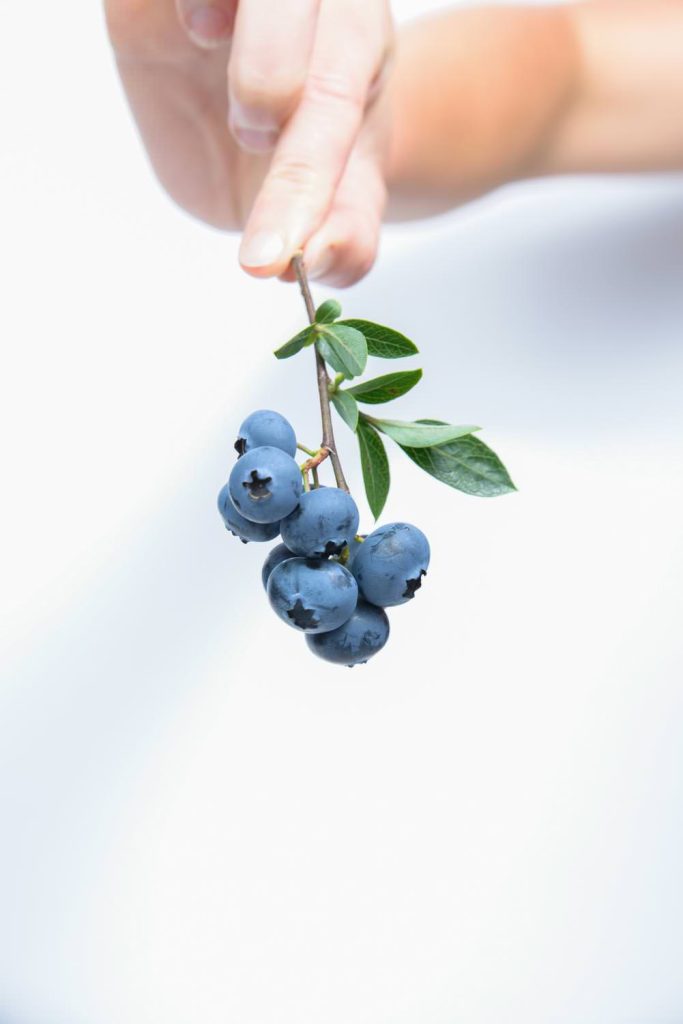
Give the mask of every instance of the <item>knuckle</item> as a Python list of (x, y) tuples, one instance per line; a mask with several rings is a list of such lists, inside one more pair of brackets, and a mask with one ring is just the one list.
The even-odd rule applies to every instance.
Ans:
[(345, 75), (321, 72), (311, 72), (308, 76), (304, 90), (304, 97), (314, 103), (335, 104), (352, 108), (353, 110), (362, 111), (364, 104), (364, 94), (357, 84)]
[(293, 188), (302, 193), (310, 193), (314, 191), (318, 181), (318, 173), (309, 161), (292, 158), (286, 158), (271, 169), (271, 182), (277, 186), (284, 185)]

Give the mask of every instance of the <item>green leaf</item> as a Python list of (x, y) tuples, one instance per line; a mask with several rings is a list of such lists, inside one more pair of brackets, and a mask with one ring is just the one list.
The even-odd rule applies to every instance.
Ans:
[(331, 398), (336, 410), (351, 430), (355, 432), (358, 424), (359, 412), (355, 398), (348, 391), (338, 390), (332, 394)]
[(485, 497), (497, 496), (517, 490), (501, 460), (483, 441), (472, 435), (468, 435), (452, 442), (434, 447), (420, 448), (401, 446), (404, 452), (421, 468), (442, 482), (467, 494)]
[(384, 375), (374, 379), (366, 381), (347, 389), (347, 393), (352, 394), (357, 401), (367, 404), (380, 404), (388, 402), (405, 394), (418, 383), (422, 376), (422, 369), (407, 371), (402, 371)]
[(418, 350), (414, 343), (399, 332), (385, 326), (364, 320), (356, 319), (349, 319), (338, 322), (342, 325), (346, 325), (360, 331), (366, 337), (368, 354), (376, 357), (392, 359), (410, 356), (416, 354)]
[(481, 428), (474, 426), (454, 426), (433, 422), (423, 421), (407, 422), (395, 420), (371, 418), (373, 425), (400, 445), (418, 448), (425, 448), (444, 444), (469, 434)]
[(336, 299), (329, 299), (322, 303), (315, 312), (315, 322), (319, 324), (326, 324), (335, 321), (341, 314), (341, 305)]
[(364, 484), (368, 503), (375, 520), (379, 517), (383, 509), (388, 495), (390, 484), (390, 474), (389, 463), (381, 436), (362, 416), (358, 421), (357, 430)]
[(311, 344), (314, 340), (314, 334), (313, 329), (310, 325), (284, 344), (273, 353), (280, 360), (286, 359), (296, 354), (304, 347)]
[(350, 327), (337, 324), (319, 326), (317, 330), (318, 338), (317, 345), (320, 353), (328, 364), (348, 378), (352, 378), (364, 372), (367, 360), (367, 346), (366, 341), (362, 333)]
[(335, 349), (329, 345), (324, 338), (319, 335), (316, 344), (316, 348), (327, 364), (335, 370), (345, 379), (351, 379), (352, 375), (349, 374), (345, 365), (338, 356)]

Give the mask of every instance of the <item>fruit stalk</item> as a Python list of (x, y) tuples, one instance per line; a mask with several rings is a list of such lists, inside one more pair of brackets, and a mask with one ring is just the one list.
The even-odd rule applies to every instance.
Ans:
[[(315, 351), (317, 383), (320, 405), (322, 428), (321, 454), (324, 453), (323, 458), (329, 456), (333, 469), (337, 487), (349, 493), (349, 488), (346, 482), (341, 464), (336, 449), (329, 397), (329, 380), (325, 363), (316, 346), (313, 346)], [(301, 252), (297, 252), (292, 258), (292, 262), (306, 308), (310, 324), (315, 324), (315, 307), (311, 294)], [(322, 458), (315, 462), (316, 469)]]

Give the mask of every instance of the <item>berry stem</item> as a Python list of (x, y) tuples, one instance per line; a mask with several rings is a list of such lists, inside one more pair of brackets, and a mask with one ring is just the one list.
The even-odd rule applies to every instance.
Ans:
[[(316, 462), (316, 466), (328, 456), (332, 464), (337, 486), (348, 493), (349, 490), (336, 449), (331, 413), (329, 395), (330, 382), (324, 360), (318, 351), (316, 346), (313, 346), (315, 351), (317, 382), (321, 412), (322, 432), (321, 451), (323, 458)], [(311, 294), (303, 261), (303, 253), (299, 251), (293, 255), (292, 261), (310, 323), (315, 324), (315, 307)]]
[(322, 447), (316, 452), (312, 452), (311, 457), (299, 466), (303, 475), (307, 478), (309, 471), (314, 473), (315, 486), (318, 486), (317, 479), (317, 467), (330, 456), (330, 449)]
[(314, 450), (307, 447), (297, 442), (297, 449), (310, 457), (316, 456), (318, 454), (318, 450)]

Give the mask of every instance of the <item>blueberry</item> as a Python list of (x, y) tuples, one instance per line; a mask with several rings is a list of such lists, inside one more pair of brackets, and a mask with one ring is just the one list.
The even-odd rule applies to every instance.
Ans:
[(262, 580), (264, 588), (267, 590), (268, 581), (271, 574), (275, 567), (285, 560), (295, 557), (292, 551), (283, 543), (281, 543), (272, 548), (265, 561), (262, 568)]
[(218, 507), (226, 527), (232, 534), (240, 539), (245, 543), (249, 541), (266, 542), (274, 539), (279, 534), (279, 522), (265, 524), (257, 523), (247, 520), (235, 508), (230, 497), (229, 485), (225, 483), (218, 496)]
[(324, 632), (336, 629), (349, 619), (356, 605), (358, 594), (357, 584), (351, 573), (337, 562), (295, 557), (282, 562), (271, 571), (267, 591), (271, 605), (280, 618), (290, 626), (304, 632)]
[(280, 449), (292, 457), (296, 455), (297, 445), (295, 433), (289, 422), (279, 413), (269, 410), (259, 410), (250, 414), (240, 426), (237, 439), (234, 446), (239, 456), (258, 447), (269, 446)]
[(383, 607), (399, 605), (413, 598), (420, 586), (429, 564), (430, 553), (428, 541), (422, 532), (414, 526), (404, 523), (396, 523), (383, 526), (372, 532), (360, 546), (353, 560), (352, 571), (358, 583), (361, 596), (371, 603)]
[(334, 663), (350, 666), (364, 663), (384, 647), (388, 639), (390, 628), (387, 616), (383, 609), (359, 600), (356, 608), (347, 622), (336, 629), (319, 635), (307, 635), (306, 640), (311, 651), (321, 658)]
[(240, 458), (232, 469), (229, 480), (230, 496), (235, 507), (249, 520), (260, 523), (275, 523), (291, 513), (298, 504), (302, 489), (302, 477), (299, 467), (293, 458), (278, 448), (269, 445), (252, 449)]
[(341, 554), (345, 546), (353, 541), (358, 530), (359, 514), (355, 501), (348, 493), (334, 486), (315, 489), (303, 494), (297, 508), (281, 522), (282, 539), (295, 554), (307, 557), (323, 557)]

